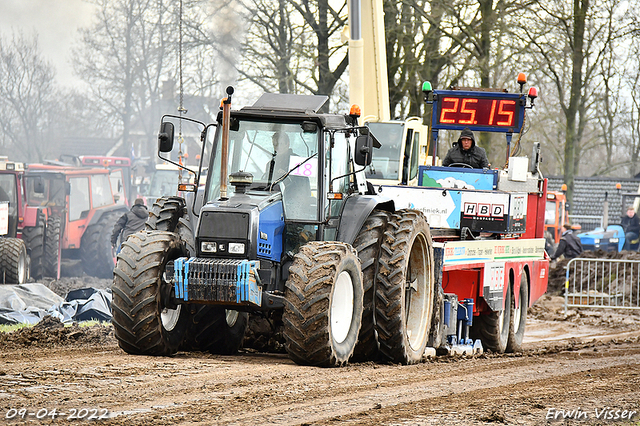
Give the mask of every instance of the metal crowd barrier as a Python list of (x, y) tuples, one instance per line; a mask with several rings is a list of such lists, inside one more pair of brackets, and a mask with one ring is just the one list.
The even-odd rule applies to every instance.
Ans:
[(574, 258), (567, 263), (566, 270), (565, 293), (565, 304), (564, 309), (566, 314), (568, 308), (603, 308), (635, 310), (640, 310), (640, 260), (599, 259), (587, 258)]

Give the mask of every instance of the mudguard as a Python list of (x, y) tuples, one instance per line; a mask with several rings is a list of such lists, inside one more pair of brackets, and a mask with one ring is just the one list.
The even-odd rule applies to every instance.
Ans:
[(375, 195), (370, 196), (364, 195), (356, 197), (351, 197), (346, 200), (344, 205), (336, 238), (336, 240), (350, 244), (352, 244), (367, 218), (374, 209), (378, 209), (392, 212), (396, 210), (393, 200), (389, 198)]

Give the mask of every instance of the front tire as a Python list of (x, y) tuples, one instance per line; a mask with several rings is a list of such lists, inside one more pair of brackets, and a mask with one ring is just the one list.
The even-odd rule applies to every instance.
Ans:
[(506, 350), (508, 352), (518, 352), (522, 350), (522, 344), (525, 330), (526, 320), (528, 309), (528, 280), (526, 272), (522, 271), (520, 280), (519, 301), (518, 305), (516, 307), (515, 297), (511, 297), (511, 311), (510, 320), (509, 335)]
[(81, 257), (84, 271), (88, 275), (100, 278), (112, 278), (115, 262), (114, 252), (111, 245), (111, 234), (114, 224), (123, 212), (113, 212), (102, 215), (98, 222), (88, 227), (81, 238)]
[(60, 246), (61, 224), (61, 218), (53, 215), (48, 218), (45, 236), (45, 247), (43, 255), (43, 268), (45, 276), (57, 278), (58, 274), (60, 258)]
[(185, 350), (207, 351), (213, 354), (230, 355), (237, 353), (243, 342), (248, 323), (248, 313), (225, 309), (220, 307), (205, 305), (195, 305), (191, 314), (188, 327), (187, 340), (184, 344)]
[(45, 243), (45, 213), (38, 209), (37, 215), (36, 226), (30, 227), (25, 227), (22, 232), (22, 238), (29, 252), (31, 276), (37, 279), (42, 278), (44, 274), (43, 265), (43, 254)]
[(423, 215), (419, 211), (405, 210), (391, 215), (385, 234), (381, 250), (379, 270), (376, 283), (375, 313), (376, 327), (381, 352), (387, 360), (398, 363), (409, 364), (418, 362), (422, 359), (428, 340), (432, 317), (434, 290), (434, 263), (432, 242), (429, 227)]
[(335, 242), (310, 242), (300, 248), (289, 270), (289, 276), (285, 288), (285, 307), (283, 317), (284, 327), (285, 347), (291, 358), (298, 364), (328, 367), (340, 366), (346, 364), (354, 351), (361, 324), (363, 305), (363, 289), (361, 267), (355, 249), (347, 244)]
[(0, 238), (0, 278), (4, 284), (22, 284), (26, 283), (29, 277), (29, 261), (25, 244), (23, 240), (16, 238)]
[(114, 272), (112, 311), (113, 315), (112, 321), (119, 346), (127, 353), (149, 355), (171, 355), (177, 351), (184, 338), (189, 314), (186, 306), (178, 305), (173, 307), (169, 299), (173, 285), (165, 280), (165, 269), (168, 262), (187, 254), (184, 245), (176, 234), (165, 232), (155, 231), (134, 233), (123, 243)]

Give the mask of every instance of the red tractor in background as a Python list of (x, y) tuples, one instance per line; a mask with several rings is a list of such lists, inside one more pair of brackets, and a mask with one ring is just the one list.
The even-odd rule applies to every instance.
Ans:
[[(60, 227), (50, 215), (49, 210), (38, 203), (34, 205), (27, 203), (25, 181), (25, 167), (23, 163), (9, 161), (7, 157), (0, 157), (0, 201), (7, 203), (6, 222), (5, 242), (3, 241), (4, 248), (0, 256), (3, 282), (20, 283), (26, 282), (29, 276), (39, 279), (44, 276), (57, 277), (59, 272), (56, 266), (58, 262), (59, 231)], [(44, 190), (42, 182), (33, 184), (32, 192), (42, 194)], [(10, 241), (14, 238), (22, 241)], [(22, 250), (20, 246), (24, 246), (24, 256)]]
[(102, 156), (82, 155), (78, 156), (64, 154), (60, 156), (61, 162), (57, 165), (71, 165), (81, 167), (99, 168), (103, 167), (109, 170), (109, 175), (113, 194), (115, 202), (122, 205), (131, 206), (136, 197), (132, 184), (132, 170), (131, 159), (124, 157)]
[[(126, 205), (116, 203), (111, 189), (110, 170), (104, 169), (34, 164), (29, 166), (25, 174), (27, 205), (41, 206), (48, 216), (45, 241), (53, 243), (56, 239), (52, 234), (58, 234), (59, 249), (46, 245), (43, 267), (48, 272), (54, 269), (59, 271), (60, 259), (68, 259), (81, 260), (84, 273), (101, 278), (111, 278), (115, 260), (110, 241), (110, 238), (114, 223), (127, 209)], [(54, 250), (59, 254), (54, 261), (50, 261)]]

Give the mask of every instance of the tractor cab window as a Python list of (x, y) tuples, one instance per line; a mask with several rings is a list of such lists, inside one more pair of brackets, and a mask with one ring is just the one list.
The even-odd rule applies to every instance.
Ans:
[(404, 123), (366, 123), (382, 146), (378, 149), (375, 148), (372, 163), (365, 170), (366, 179), (380, 179), (401, 180), (402, 163), (405, 141), (403, 141)]
[(18, 212), (16, 176), (12, 174), (0, 174), (0, 202), (8, 202), (8, 235), (15, 236)]
[[(336, 193), (347, 193), (350, 181), (350, 176), (345, 176), (350, 172), (349, 153), (349, 141), (344, 133), (340, 132), (333, 133), (333, 147), (331, 147), (330, 133), (325, 133), (325, 145), (326, 149), (325, 156), (325, 163), (330, 166), (331, 173), (326, 176), (326, 184), (327, 190)], [(331, 200), (327, 205), (325, 213), (327, 217), (334, 217), (339, 215), (342, 208), (343, 200)]]
[[(249, 190), (282, 190), (284, 211), (286, 220), (317, 220), (318, 158), (318, 132), (304, 132), (300, 123), (245, 121), (238, 122), (238, 128), (230, 131), (229, 142), (228, 174), (240, 171), (251, 173), (254, 181)], [(220, 172), (221, 140), (217, 139), (214, 147), (213, 162), (209, 175), (208, 201), (217, 200), (220, 195)], [(229, 192), (233, 192), (233, 187), (228, 187)]]
[(555, 224), (556, 222), (556, 203), (552, 201), (547, 201), (546, 203), (545, 214), (545, 224)]
[(74, 221), (86, 216), (87, 213), (90, 209), (89, 186), (89, 180), (86, 176), (81, 178), (73, 178), (69, 179), (70, 186), (69, 203), (69, 221)]
[(125, 189), (124, 185), (123, 170), (121, 169), (112, 169), (110, 172), (109, 178), (111, 185), (111, 189), (114, 195), (114, 201), (118, 204), (122, 205), (126, 204)]
[(15, 175), (11, 174), (0, 174), (0, 201), (9, 202), (10, 209), (17, 207), (16, 180)]
[(112, 196), (110, 180), (109, 176), (105, 174), (101, 175), (93, 175), (91, 178), (91, 184), (92, 204), (93, 208), (98, 208), (104, 206), (113, 204), (113, 196)]

